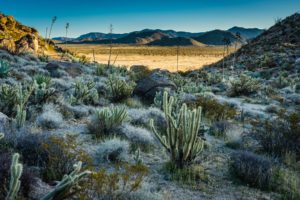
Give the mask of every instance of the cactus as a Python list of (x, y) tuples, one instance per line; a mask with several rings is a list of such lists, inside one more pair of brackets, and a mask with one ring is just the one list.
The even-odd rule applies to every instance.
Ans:
[(74, 171), (69, 174), (70, 175), (65, 175), (61, 181), (57, 184), (53, 190), (44, 196), (41, 200), (42, 200), (63, 199), (66, 194), (71, 188), (73, 186), (79, 182), (79, 180), (88, 175), (92, 173), (89, 171), (80, 172), (82, 166), (82, 162), (78, 162), (78, 163), (74, 165)]
[(164, 92), (163, 101), (163, 108), (165, 115), (167, 123), (167, 131), (166, 135), (159, 134), (154, 126), (154, 121), (150, 119), (150, 125), (155, 135), (160, 142), (166, 149), (170, 155), (172, 163), (176, 165), (178, 168), (182, 168), (186, 165), (193, 161), (199, 153), (201, 153), (203, 149), (204, 143), (201, 138), (197, 135), (199, 131), (201, 120), (201, 107), (192, 111), (187, 109), (186, 104), (183, 104), (178, 114), (174, 116), (172, 111), (174, 104), (174, 98), (172, 97), (169, 98), (167, 92)]
[(2, 133), (0, 133), (0, 140), (4, 138), (4, 134)]
[(142, 162), (143, 162), (141, 157), (140, 156), (140, 148), (139, 148), (135, 151), (134, 160), (136, 164), (142, 164)]
[(99, 98), (97, 90), (95, 88), (95, 84), (93, 81), (85, 82), (81, 80), (77, 80), (75, 83), (74, 87), (75, 89), (73, 94), (71, 97), (71, 104), (75, 104), (90, 103), (95, 104), (98, 102)]
[(17, 196), (17, 194), (20, 188), (21, 183), (20, 178), (22, 174), (23, 169), (23, 165), (19, 163), (19, 154), (17, 153), (16, 152), (13, 156), (12, 160), (11, 169), (11, 178), (10, 183), (9, 190), (6, 197), (6, 200), (15, 200)]

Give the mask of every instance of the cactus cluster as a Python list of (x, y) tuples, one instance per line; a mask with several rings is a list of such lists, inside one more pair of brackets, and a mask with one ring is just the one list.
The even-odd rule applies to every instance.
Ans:
[(39, 104), (41, 104), (47, 102), (56, 92), (57, 91), (53, 88), (50, 88), (49, 86), (51, 81), (51, 77), (43, 75), (36, 75), (33, 80), (34, 80), (34, 103)]
[(167, 123), (167, 129), (166, 136), (160, 133), (159, 134), (154, 125), (154, 121), (150, 119), (150, 125), (157, 138), (160, 142), (166, 149), (169, 154), (170, 154), (171, 160), (178, 168), (182, 168), (186, 165), (190, 163), (202, 152), (204, 144), (203, 140), (197, 135), (199, 131), (201, 122), (201, 106), (197, 109), (192, 110), (188, 110), (186, 104), (183, 104), (178, 114), (173, 114), (174, 101), (173, 97), (168, 98), (168, 93), (164, 91), (163, 104), (163, 108), (165, 115)]
[(73, 94), (71, 98), (71, 103), (74, 104), (80, 104), (84, 103), (89, 104), (95, 104), (98, 102), (99, 98), (97, 90), (95, 88), (95, 83), (92, 81), (90, 81), (86, 83), (85, 82), (81, 80), (77, 80), (75, 83), (75, 89)]

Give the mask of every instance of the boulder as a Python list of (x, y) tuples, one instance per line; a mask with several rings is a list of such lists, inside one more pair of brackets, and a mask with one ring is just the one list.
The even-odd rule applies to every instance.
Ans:
[(15, 43), (13, 39), (9, 39), (5, 38), (4, 39), (0, 39), (0, 48), (4, 49), (10, 52), (15, 52), (16, 48), (16, 47)]
[(38, 38), (37, 36), (29, 34), (28, 34), (24, 36), (17, 41), (16, 42), (16, 53), (37, 53), (39, 47)]
[(77, 63), (65, 62), (54, 61), (49, 63), (44, 68), (50, 73), (51, 77), (58, 78), (62, 77), (64, 75), (63, 71), (67, 72), (70, 76), (75, 77), (80, 75), (83, 73), (81, 65)]
[(169, 72), (158, 70), (152, 73), (148, 76), (137, 81), (137, 84), (134, 90), (133, 94), (141, 97), (150, 102), (152, 102), (157, 92), (163, 91), (165, 87), (171, 90), (175, 90), (176, 89), (176, 85), (169, 78)]

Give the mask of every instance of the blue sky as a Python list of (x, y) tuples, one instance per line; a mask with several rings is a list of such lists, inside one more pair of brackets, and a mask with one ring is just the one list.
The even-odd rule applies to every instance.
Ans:
[(53, 29), (53, 36), (63, 36), (65, 24), (70, 22), (70, 36), (75, 37), (88, 32), (108, 32), (109, 24), (114, 24), (114, 32), (121, 33), (139, 30), (146, 28), (157, 29), (172, 29), (182, 31), (200, 32), (215, 29), (227, 29), (235, 25), (240, 26), (249, 27), (268, 28), (273, 24), (275, 18), (283, 18), (296, 12), (300, 12), (300, 0), (148, 0), (116, 0), (112, 1), (92, 0), (0, 0), (0, 11), (8, 15), (12, 15), (23, 24), (34, 27), (44, 36), (46, 27), (49, 27), (53, 16), (57, 16), (58, 20)]

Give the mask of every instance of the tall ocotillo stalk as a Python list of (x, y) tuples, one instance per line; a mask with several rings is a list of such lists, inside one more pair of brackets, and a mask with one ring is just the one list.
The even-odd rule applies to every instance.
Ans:
[(189, 164), (202, 152), (204, 144), (203, 140), (198, 136), (201, 120), (201, 106), (197, 109), (192, 110), (188, 110), (186, 104), (183, 104), (178, 114), (173, 117), (174, 97), (168, 97), (168, 93), (164, 91), (163, 100), (163, 110), (166, 118), (167, 126), (167, 130), (166, 135), (159, 133), (154, 126), (154, 121), (150, 119), (150, 126), (155, 135), (160, 142), (170, 155), (171, 162), (178, 168), (183, 168), (184, 166)]
[(17, 194), (20, 188), (21, 183), (20, 179), (23, 171), (23, 165), (19, 163), (19, 156), (21, 156), (17, 153), (16, 152), (13, 156), (12, 161), (10, 172), (11, 174), (9, 190), (8, 192), (5, 200), (15, 200), (17, 196)]
[(55, 23), (57, 19), (57, 18), (55, 15), (52, 19), (51, 26), (50, 27), (48, 39), (50, 40), (51, 39), (51, 35), (53, 27), (53, 26)]
[(68, 23), (67, 22), (65, 27), (66, 31), (66, 35), (65, 46), (65, 50), (67, 47), (67, 42), (68, 32), (70, 24)]
[(109, 56), (108, 63), (108, 67), (110, 67), (111, 58), (112, 50), (112, 36), (113, 30), (113, 26), (111, 23), (110, 28), (110, 33), (109, 31), (110, 35), (110, 43)]
[(225, 67), (225, 59), (228, 54), (229, 50), (230, 39), (225, 37), (223, 38), (224, 46), (223, 58), (222, 73), (222, 81), (226, 80), (225, 79), (225, 75), (224, 73)]
[(179, 43), (177, 46), (177, 73), (179, 69), (178, 70), (179, 66)]
[(235, 68), (236, 58), (237, 43), (241, 41), (241, 36), (239, 32), (238, 31), (235, 35), (235, 37), (237, 40), (235, 43), (234, 55), (233, 62), (233, 70)]

